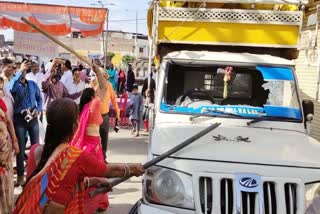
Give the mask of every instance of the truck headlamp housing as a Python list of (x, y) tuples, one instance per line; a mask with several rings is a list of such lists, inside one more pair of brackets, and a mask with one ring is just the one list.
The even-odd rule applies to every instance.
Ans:
[(147, 170), (144, 182), (144, 188), (145, 198), (148, 202), (163, 205), (171, 206), (181, 208), (194, 210), (195, 208), (193, 196), (192, 178), (190, 175), (172, 170), (164, 168), (158, 167), (153, 167)]
[(319, 183), (315, 183), (306, 185), (305, 188), (305, 204), (306, 210), (305, 214), (315, 214), (319, 213), (320, 207), (320, 181)]

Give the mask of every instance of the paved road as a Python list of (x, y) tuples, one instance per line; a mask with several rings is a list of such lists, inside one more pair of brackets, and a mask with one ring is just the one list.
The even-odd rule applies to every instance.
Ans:
[[(146, 161), (146, 158), (148, 146), (147, 138), (146, 136), (137, 138), (131, 136), (130, 130), (121, 130), (121, 132), (117, 134), (112, 132), (110, 135), (110, 142), (108, 150), (108, 162), (113, 163), (120, 163), (124, 162), (131, 163), (142, 163)], [(120, 185), (114, 189), (112, 193), (109, 194), (110, 206), (106, 213), (107, 214), (127, 214), (133, 205), (140, 199), (142, 195), (141, 188), (141, 178), (133, 178), (125, 183)]]

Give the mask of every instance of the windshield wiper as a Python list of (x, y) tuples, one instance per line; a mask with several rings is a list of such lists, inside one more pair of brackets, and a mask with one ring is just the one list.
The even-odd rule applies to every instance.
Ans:
[(297, 122), (301, 120), (299, 119), (294, 118), (279, 116), (261, 116), (263, 117), (259, 117), (252, 120), (246, 123), (249, 127), (252, 123), (253, 124), (263, 121), (278, 121), (293, 122)]
[(201, 114), (203, 115), (199, 115), (191, 116), (189, 119), (190, 121), (194, 121), (193, 120), (198, 118), (201, 117), (216, 117), (217, 115)]
[(231, 116), (241, 118), (245, 117), (238, 114), (230, 112), (223, 111), (219, 110), (206, 109), (206, 112), (204, 113), (216, 113), (216, 115), (207, 114), (197, 115), (190, 117), (190, 121), (192, 121), (197, 118), (206, 116), (207, 117), (216, 117), (218, 114)]

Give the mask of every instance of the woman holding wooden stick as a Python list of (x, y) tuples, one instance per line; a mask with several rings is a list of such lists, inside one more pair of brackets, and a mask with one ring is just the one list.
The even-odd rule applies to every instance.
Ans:
[[(98, 161), (92, 153), (76, 148), (69, 143), (73, 138), (74, 133), (77, 129), (78, 125), (78, 106), (72, 101), (68, 99), (62, 98), (56, 100), (50, 104), (47, 113), (47, 120), (48, 124), (46, 132), (44, 149), (39, 163), (25, 187), (17, 202), (14, 213), (28, 214), (35, 213), (44, 213), (48, 214), (55, 213), (83, 213), (84, 197), (87, 188), (110, 184), (105, 178), (110, 178), (127, 176), (131, 175), (140, 176), (144, 173), (144, 167), (140, 164), (106, 164), (102, 161)], [(97, 75), (103, 75), (95, 65), (93, 68)]]

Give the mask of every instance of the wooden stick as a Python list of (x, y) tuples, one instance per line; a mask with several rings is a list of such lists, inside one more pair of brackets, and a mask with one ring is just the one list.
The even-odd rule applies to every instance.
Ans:
[[(163, 160), (167, 158), (188, 146), (193, 143), (200, 138), (204, 136), (221, 125), (220, 123), (215, 123), (198, 133), (194, 135), (185, 141), (178, 145), (161, 155), (144, 164), (143, 166), (145, 170), (157, 164)], [(89, 193), (90, 197), (92, 198), (99, 194), (104, 193), (107, 189), (106, 187), (102, 186), (93, 191)], [(128, 176), (111, 181), (111, 185), (112, 187), (116, 186), (134, 176)]]
[(93, 65), (91, 61), (87, 59), (82, 56), (72, 48), (63, 43), (49, 33), (42, 29), (38, 26), (27, 19), (23, 17), (21, 17), (21, 20), (36, 30), (44, 35), (55, 43), (59, 45), (76, 56), (77, 57), (82, 61), (89, 65), (91, 67), (93, 67)]

